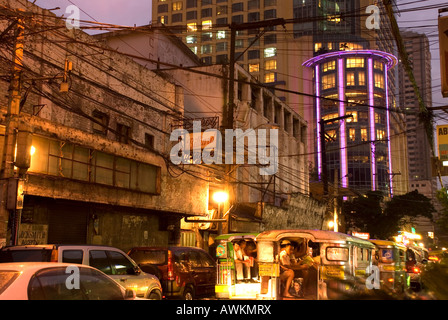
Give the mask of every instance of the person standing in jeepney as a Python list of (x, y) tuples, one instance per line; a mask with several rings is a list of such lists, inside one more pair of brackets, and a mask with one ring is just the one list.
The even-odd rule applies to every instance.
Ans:
[(280, 279), (284, 284), (283, 297), (293, 298), (294, 296), (289, 293), (290, 288), (293, 280), (295, 276), (294, 270), (301, 269), (303, 268), (297, 264), (293, 255), (293, 248), (292, 243), (288, 240), (283, 240), (280, 245), (281, 247), (281, 251), (279, 255), (280, 267)]
[(238, 281), (242, 281), (247, 280), (250, 275), (250, 261), (248, 257), (245, 252), (246, 243), (245, 240), (238, 240), (240, 241), (233, 243), (234, 249), (234, 259), (236, 272)]

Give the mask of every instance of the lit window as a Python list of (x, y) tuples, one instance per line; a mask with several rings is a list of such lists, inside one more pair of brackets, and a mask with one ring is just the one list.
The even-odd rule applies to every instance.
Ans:
[(375, 73), (374, 75), (375, 83), (375, 87), (382, 88), (384, 88), (384, 79), (383, 74), (379, 74)]
[(347, 80), (346, 81), (346, 85), (349, 86), (355, 86), (355, 73), (353, 72), (347, 72), (346, 75)]
[(197, 31), (197, 25), (194, 21), (193, 23), (188, 23), (187, 26), (187, 31), (193, 32)]
[(340, 23), (341, 21), (341, 17), (338, 15), (329, 15), (327, 18), (327, 19), (329, 22)]
[(314, 46), (314, 50), (315, 52), (319, 51), (322, 47), (322, 43), (315, 43)]
[(368, 136), (367, 129), (365, 128), (361, 128), (361, 132), (360, 130), (361, 135), (361, 139), (362, 141), (366, 141), (368, 140)]
[(363, 50), (363, 46), (359, 44), (353, 43), (340, 43), (340, 50), (343, 51)]
[(326, 133), (327, 136), (330, 137), (330, 141), (336, 141), (337, 139), (337, 134), (336, 130), (328, 130)]
[(383, 130), (377, 130), (377, 140), (383, 140), (385, 137), (385, 131)]
[(364, 59), (362, 58), (347, 58), (346, 63), (346, 67), (349, 68), (363, 68), (364, 66)]
[(335, 74), (328, 74), (330, 75), (326, 75), (322, 76), (322, 89), (324, 90), (328, 89), (333, 88), (337, 85), (336, 84)]
[(351, 118), (347, 118), (347, 122), (351, 123), (352, 122), (358, 122), (358, 113), (356, 112), (350, 111), (345, 114), (347, 115), (349, 115), (353, 116)]
[(267, 58), (268, 58), (276, 56), (277, 52), (277, 48), (273, 47), (269, 48), (264, 49), (264, 57)]
[(226, 37), (226, 31), (218, 31), (216, 37), (218, 40), (223, 39), (227, 38)]
[[(326, 121), (329, 120), (334, 119), (339, 117), (339, 114), (337, 113), (333, 113), (335, 114), (329, 114), (322, 116), (322, 120)], [(334, 122), (327, 122), (327, 124), (331, 124)]]
[(355, 141), (356, 139), (356, 130), (353, 128), (349, 128), (349, 140), (351, 141)]
[(384, 65), (379, 61), (375, 60), (374, 63), (374, 69), (376, 69), (382, 71), (383, 71), (383, 69)]
[(267, 75), (266, 73), (264, 77), (265, 79), (265, 83), (271, 83), (276, 81), (276, 74), (274, 73), (267, 73)]
[(182, 10), (182, 8), (183, 2), (181, 1), (176, 1), (178, 2), (174, 2), (172, 5), (172, 9), (173, 11), (177, 11)]
[(358, 85), (363, 86), (366, 84), (365, 79), (365, 73), (363, 72), (358, 72)]
[(336, 61), (332, 60), (334, 61), (331, 61), (327, 62), (322, 65), (322, 71), (325, 72), (333, 70), (337, 69), (336, 68)]
[(202, 21), (202, 28), (203, 30), (207, 30), (212, 28), (212, 20), (204, 20), (206, 21)]
[(196, 46), (192, 47), (190, 47), (190, 49), (194, 54), (198, 54), (198, 47)]
[(250, 73), (254, 73), (259, 72), (259, 64), (257, 63), (253, 64), (249, 64), (249, 71)]
[(264, 66), (265, 70), (273, 70), (277, 69), (277, 61), (275, 60), (267, 60), (266, 62), (265, 60)]
[(158, 21), (162, 24), (168, 24), (168, 16), (160, 16), (158, 19)]
[(186, 39), (186, 43), (190, 44), (195, 43), (197, 43), (197, 37), (195, 36), (187, 36)]

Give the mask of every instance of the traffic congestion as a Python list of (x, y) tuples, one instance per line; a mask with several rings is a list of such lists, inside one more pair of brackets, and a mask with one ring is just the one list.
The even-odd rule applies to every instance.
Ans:
[(411, 242), (359, 238), (351, 235), (331, 231), (313, 230), (271, 230), (258, 233), (240, 233), (219, 235), (211, 247), (212, 255), (200, 248), (175, 246), (165, 247), (134, 247), (126, 253), (114, 247), (89, 245), (31, 245), (3, 247), (0, 251), (0, 300), (123, 300), (144, 299), (155, 300), (170, 299), (191, 300), (202, 299), (237, 300), (334, 300), (357, 299), (443, 299), (432, 285), (435, 270), (446, 272), (446, 250), (431, 251)]

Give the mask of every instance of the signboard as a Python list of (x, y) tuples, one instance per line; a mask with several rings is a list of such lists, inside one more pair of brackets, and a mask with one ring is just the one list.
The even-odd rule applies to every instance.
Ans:
[(436, 127), (437, 131), (437, 139), (438, 151), (439, 159), (442, 161), (448, 161), (448, 125), (439, 125)]
[(367, 240), (370, 239), (370, 234), (368, 233), (356, 232), (352, 232), (352, 235), (359, 238)]
[(441, 89), (443, 97), (448, 97), (448, 16), (440, 17), (440, 15), (438, 19), (439, 35), (440, 61), (441, 75)]
[(18, 245), (31, 245), (46, 244), (48, 237), (48, 225), (32, 224), (21, 224), (19, 228)]

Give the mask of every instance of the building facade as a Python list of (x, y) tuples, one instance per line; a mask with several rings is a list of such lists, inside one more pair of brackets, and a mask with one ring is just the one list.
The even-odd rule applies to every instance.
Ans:
[[(407, 145), (409, 156), (408, 160), (409, 166), (409, 175), (401, 179), (407, 178), (410, 190), (416, 190), (420, 193), (431, 199), (435, 199), (437, 190), (437, 178), (432, 176), (431, 163), (432, 151), (431, 144), (427, 137), (426, 131), (418, 116), (420, 108), (413, 86), (403, 67), (399, 70), (399, 85), (400, 93), (399, 100), (402, 108), (406, 110), (407, 136)], [(423, 101), (427, 107), (432, 107), (431, 64), (431, 57), (429, 41), (426, 35), (414, 32), (404, 31), (402, 35), (404, 43), (412, 69), (415, 81), (420, 91)], [(409, 223), (422, 236), (426, 246), (433, 244), (435, 243), (434, 234), (438, 237), (439, 233), (433, 221), (426, 218), (419, 218)], [(432, 202), (436, 210), (440, 210), (440, 205), (437, 200)], [(437, 213), (435, 217), (437, 220)]]
[[(395, 190), (391, 173), (394, 171), (392, 151), (391, 118), (392, 108), (388, 91), (388, 73), (398, 62), (394, 55), (374, 50), (355, 50), (334, 52), (318, 55), (307, 61), (305, 65), (314, 69), (316, 102), (315, 113), (317, 144), (316, 162), (319, 177), (324, 173), (325, 167), (329, 180), (334, 181), (333, 177), (337, 176), (342, 187), (349, 187), (362, 193), (369, 190), (379, 190), (392, 196)], [(336, 117), (341, 120), (332, 122)]]
[[(260, 176), (260, 163), (254, 164), (213, 165), (207, 166), (210, 195), (223, 190), (229, 194), (229, 201), (220, 207), (212, 201), (209, 202), (209, 215), (200, 219), (205, 223), (194, 223), (190, 218), (182, 222), (182, 230), (186, 234), (196, 229), (196, 244), (206, 248), (207, 240), (216, 235), (218, 224), (206, 222), (217, 218), (220, 209), (228, 219), (223, 228), (223, 232), (260, 231), (273, 226), (284, 228), (294, 226), (298, 228), (321, 228), (325, 205), (309, 197), (309, 187), (308, 164), (306, 154), (308, 137), (307, 133), (308, 123), (280, 98), (259, 83), (247, 70), (236, 64), (235, 69), (234, 103), (235, 107), (233, 128), (249, 135), (252, 131), (258, 136), (263, 131), (278, 130), (278, 145), (274, 151), (278, 161), (278, 170), (274, 175)], [(210, 119), (216, 119), (217, 127), (224, 133), (229, 97), (229, 69), (227, 65), (210, 65), (204, 66), (198, 65), (186, 68), (176, 68), (172, 66), (165, 69), (162, 64), (157, 72), (180, 87), (184, 93), (184, 115), (183, 128), (187, 128), (191, 131), (193, 121), (199, 121), (204, 130), (209, 128)], [(124, 32), (105, 34), (96, 37), (125, 54), (133, 54), (131, 47), (143, 52), (141, 45), (154, 42), (154, 48), (158, 47), (157, 42), (167, 43), (159, 32), (160, 28), (155, 28), (151, 31), (129, 33)], [(176, 63), (170, 59), (181, 60), (181, 57), (163, 56), (161, 60), (170, 65)], [(184, 165), (185, 170), (195, 171), (196, 165)], [(133, 57), (143, 65), (149, 62), (137, 57)], [(131, 40), (132, 46), (126, 46)], [(173, 49), (166, 48), (170, 53)], [(249, 138), (244, 137), (249, 144)]]
[[(23, 196), (23, 202), (16, 202), (13, 197), (5, 203), (6, 217), (2, 216), (8, 223), (8, 232), (12, 233), (12, 222), (19, 220), (17, 244), (63, 243), (81, 243), (110, 245), (126, 250), (134, 246), (180, 244), (180, 220), (186, 216), (202, 216), (208, 213), (208, 184), (199, 177), (174, 174), (169, 161), (171, 124), (183, 118), (183, 93), (179, 87), (129, 58), (106, 47), (99, 46), (96, 39), (79, 30), (65, 29), (65, 21), (29, 2), (22, 4), (15, 1), (1, 1), (13, 19), (19, 18), (25, 31), (23, 37), (17, 37), (11, 28), (10, 41), (0, 48), (4, 57), (11, 56), (11, 49), (15, 47), (18, 54), (24, 53), (14, 74), (20, 71), (20, 111), (9, 119), (2, 117), (1, 125), (6, 135), (1, 136), (2, 154), (2, 173), (4, 178), (3, 193), (14, 195), (13, 183), (19, 181), (19, 196)], [(17, 158), (12, 163), (10, 143), (17, 143), (17, 155), (29, 154), (29, 164), (19, 166)], [(2, 112), (7, 115), (12, 106), (5, 95), (1, 101)], [(12, 61), (2, 58), (1, 67), (3, 72), (10, 73)], [(5, 225), (0, 235), (4, 243), (11, 243)], [(8, 93), (9, 82), (2, 78), (1, 84), (3, 92)], [(10, 24), (6, 17), (1, 23), (5, 28)], [(72, 69), (64, 68), (66, 61), (72, 63)], [(61, 81), (66, 84), (66, 90), (61, 90)], [(37, 24), (33, 17), (43, 17)], [(9, 167), (12, 175), (4, 176)]]

